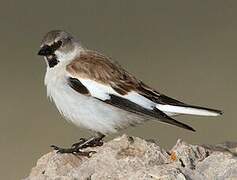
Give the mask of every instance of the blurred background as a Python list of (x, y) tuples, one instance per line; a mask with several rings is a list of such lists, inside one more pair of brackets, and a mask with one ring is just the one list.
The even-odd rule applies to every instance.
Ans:
[[(192, 144), (217, 143), (225, 141), (237, 141), (237, 123), (235, 115), (236, 110), (237, 74), (237, 1), (232, 0), (220, 1), (213, 0), (199, 1), (182, 0), (176, 1), (163, 0), (159, 1), (111, 1), (107, 0), (95, 1), (48, 1), (44, 0), (36, 1), (10, 1), (1, 1), (0, 11), (1, 23), (0, 33), (1, 37), (0, 47), (1, 57), (0, 76), (1, 80), (0, 107), (0, 142), (1, 152), (0, 175), (1, 179), (19, 179), (27, 176), (39, 157), (51, 150), (49, 146), (55, 144), (62, 146), (68, 146), (75, 142), (81, 137), (90, 135), (87, 131), (80, 129), (65, 121), (46, 97), (46, 90), (43, 83), (46, 66), (42, 58), (36, 55), (43, 35), (51, 29), (64, 29), (78, 37), (85, 46), (103, 53), (115, 59), (123, 66), (149, 85), (168, 95), (192, 104), (201, 105), (224, 110), (224, 115), (220, 117), (203, 117), (183, 116), (177, 118), (194, 127), (198, 131), (194, 133), (168, 125), (155, 122), (150, 122), (135, 128), (129, 128), (120, 133), (126, 133), (130, 135), (156, 139), (163, 148), (171, 148), (179, 137)], [(108, 140), (120, 134), (111, 135)]]

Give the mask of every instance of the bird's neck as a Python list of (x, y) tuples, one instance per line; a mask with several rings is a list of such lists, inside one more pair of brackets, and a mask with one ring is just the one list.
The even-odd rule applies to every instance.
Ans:
[(83, 49), (79, 48), (74, 48), (74, 50), (72, 51), (66, 52), (68, 53), (60, 52), (61, 51), (55, 52), (55, 56), (56, 55), (58, 61), (61, 63), (61, 62), (64, 63), (69, 63), (75, 59), (75, 58), (80, 56), (80, 54)]

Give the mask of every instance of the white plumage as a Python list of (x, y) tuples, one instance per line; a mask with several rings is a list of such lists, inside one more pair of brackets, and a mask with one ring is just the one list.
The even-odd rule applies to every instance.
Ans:
[(65, 68), (62, 64), (52, 69), (48, 67), (45, 78), (45, 84), (47, 87), (47, 93), (49, 97), (53, 100), (57, 108), (62, 115), (66, 117), (66, 119), (70, 121), (76, 125), (96, 132), (100, 132), (104, 134), (115, 133), (119, 129), (127, 127), (130, 124), (136, 124), (146, 120), (146, 118), (120, 109), (107, 104), (93, 97), (103, 100), (110, 97), (105, 94), (114, 91), (109, 88), (102, 85), (93, 86), (91, 81), (82, 81), (87, 88), (91, 90), (91, 93), (94, 97), (89, 96), (82, 95), (77, 92), (71, 88), (68, 84), (66, 80), (67, 76), (67, 71), (66, 73)]

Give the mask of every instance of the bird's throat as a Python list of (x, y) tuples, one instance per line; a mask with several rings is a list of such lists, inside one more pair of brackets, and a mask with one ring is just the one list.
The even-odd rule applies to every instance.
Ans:
[(56, 56), (55, 55), (51, 55), (46, 57), (47, 59), (48, 64), (50, 68), (52, 68), (58, 64), (59, 62)]

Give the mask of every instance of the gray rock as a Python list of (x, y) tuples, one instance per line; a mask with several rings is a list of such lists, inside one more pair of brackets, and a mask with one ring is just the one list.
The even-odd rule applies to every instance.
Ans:
[[(38, 161), (36, 165), (31, 171), (30, 175), (25, 179), (28, 180), (95, 180), (101, 179), (116, 180), (122, 180), (126, 179), (135, 180), (152, 180), (157, 179), (161, 180), (166, 179), (170, 180), (201, 179), (237, 179), (237, 143), (230, 143), (230, 142), (213, 146), (205, 146), (191, 145), (179, 139), (176, 144), (169, 152), (159, 147), (156, 143), (135, 137), (128, 137), (127, 135), (123, 135), (106, 143), (100, 147), (93, 148), (97, 153), (93, 154), (90, 158), (72, 155), (73, 154), (58, 154), (53, 151), (41, 157)], [(84, 151), (93, 150), (89, 148)]]

